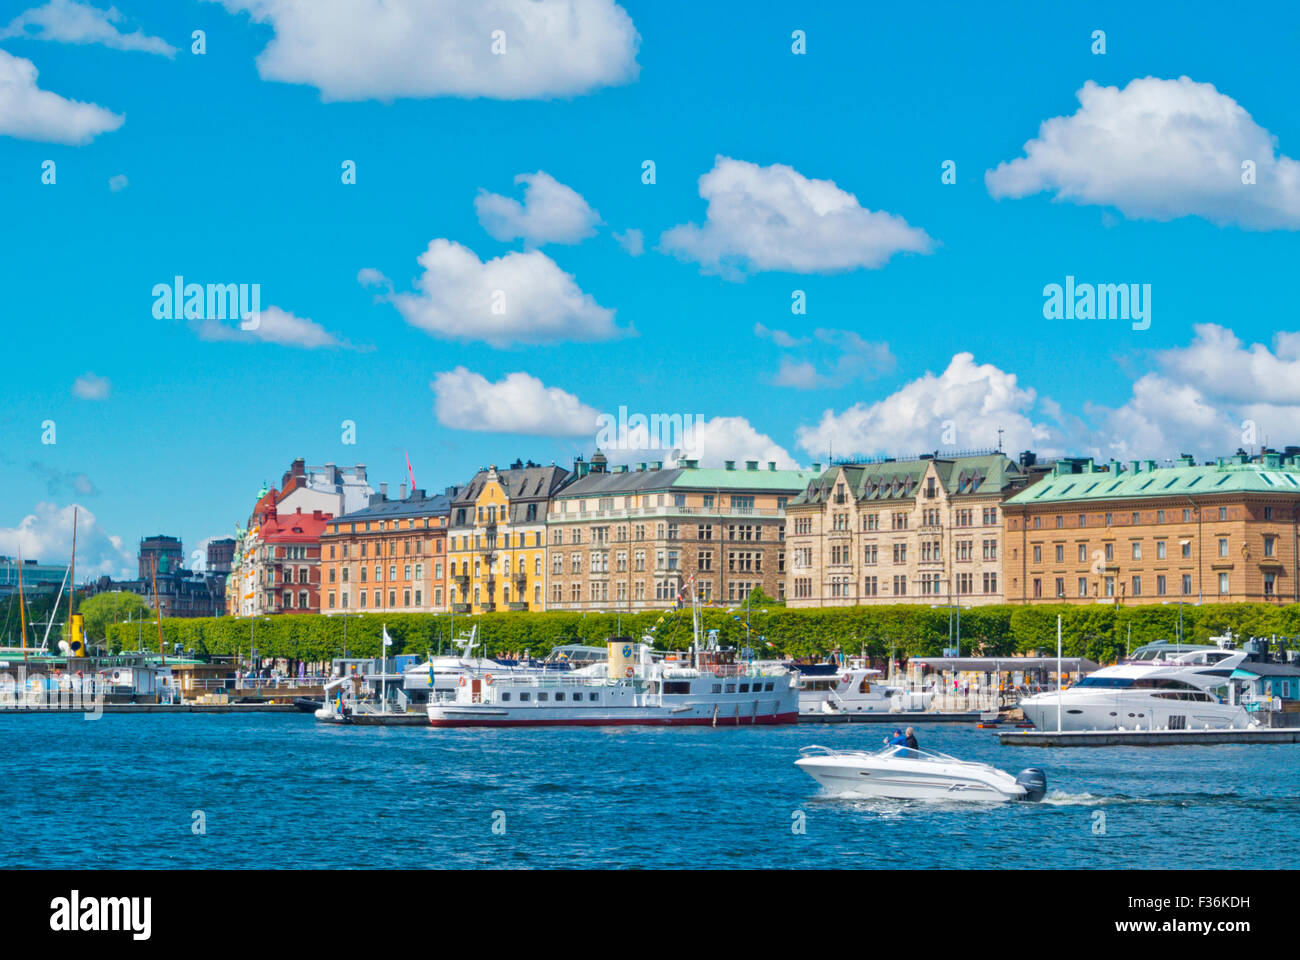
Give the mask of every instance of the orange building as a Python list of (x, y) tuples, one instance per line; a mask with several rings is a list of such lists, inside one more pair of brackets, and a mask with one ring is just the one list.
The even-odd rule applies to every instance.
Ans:
[(1252, 460), (1243, 453), (1199, 466), (1187, 455), (1170, 466), (1158, 467), (1154, 461), (1132, 461), (1127, 470), (1117, 461), (1102, 469), (1090, 459), (1059, 459), (1052, 474), (1003, 503), (1009, 602), (1122, 603), (1300, 601), (1297, 541), (1300, 518), (1300, 459), (1266, 451)]
[(430, 497), (420, 488), (393, 500), (388, 499), (385, 485), (381, 485), (381, 493), (372, 495), (368, 507), (329, 521), (321, 538), (321, 612), (328, 614), (347, 612), (445, 612), (447, 608), (447, 537), (450, 503), (460, 490), (453, 486), (444, 493)]

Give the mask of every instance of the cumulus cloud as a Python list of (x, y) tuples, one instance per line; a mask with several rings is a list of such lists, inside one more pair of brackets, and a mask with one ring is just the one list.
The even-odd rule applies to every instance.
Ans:
[(483, 262), (468, 248), (447, 239), (434, 239), (418, 260), (424, 272), (417, 278), (418, 293), (395, 293), (386, 296), (409, 323), (439, 337), (468, 341), (481, 340), (498, 347), (516, 343), (537, 343), (608, 340), (624, 333), (614, 324), (614, 311), (603, 307), (578, 287), (573, 277), (540, 251), (514, 252)]
[(508, 374), (501, 380), (492, 382), (482, 375), (460, 366), (452, 370), (437, 374), (430, 385), (435, 395), (434, 409), (440, 423), (456, 429), (544, 436), (576, 436), (595, 433), (598, 411), (582, 402), (575, 396), (559, 388), (547, 386), (539, 379), (523, 371)]
[[(48, 563), (64, 563), (71, 555), (74, 504), (62, 506), (49, 502), (41, 502), (13, 528), (0, 527), (0, 554), (16, 557), (20, 551), (23, 558)], [(77, 506), (77, 573), (79, 581), (86, 577), (105, 575), (116, 576), (128, 575), (134, 560), (125, 549), (122, 538), (105, 532), (92, 512), (81, 506)]]
[(743, 466), (743, 461), (757, 460), (766, 471), (768, 462), (776, 462), (779, 469), (795, 469), (798, 465), (786, 450), (768, 435), (759, 431), (745, 417), (737, 416), (668, 415), (678, 418), (671, 426), (657, 425), (652, 431), (649, 419), (644, 413), (641, 421), (634, 420), (636, 414), (628, 414), (626, 431), (613, 423), (609, 429), (618, 436), (615, 443), (605, 443), (598, 438), (601, 450), (613, 464), (661, 460), (670, 465), (677, 459), (697, 459), (702, 467), (722, 467), (728, 459)]
[(761, 338), (771, 339), (778, 347), (787, 348), (804, 345), (810, 342), (807, 337), (797, 337), (785, 331), (777, 329), (770, 329), (761, 323), (754, 323), (754, 334)]
[[(1059, 201), (1115, 207), (1130, 218), (1163, 221), (1194, 215), (1220, 226), (1230, 224), (1261, 230), (1300, 228), (1300, 163), (1276, 151), (1276, 138), (1255, 122), (1243, 107), (1208, 83), (1198, 83), (1185, 76), (1173, 81), (1152, 77), (1132, 80), (1125, 88), (1103, 87), (1089, 80), (1077, 94), (1081, 108), (1072, 115), (1044, 120), (1036, 138), (1025, 143), (1025, 156), (1001, 164), (985, 174), (986, 187), (994, 198), (1025, 196), (1048, 190)], [(1255, 183), (1243, 183), (1243, 163), (1254, 163)]]
[(50, 0), (46, 4), (28, 10), (16, 17), (0, 34), (0, 39), (18, 37), (74, 44), (98, 44), (119, 50), (148, 52), (173, 58), (177, 50), (161, 38), (146, 35), (142, 30), (125, 33), (120, 32), (116, 25), (125, 22), (123, 15), (113, 7), (103, 10), (77, 0)]
[(108, 378), (99, 376), (91, 372), (87, 372), (74, 380), (72, 391), (76, 397), (89, 400), (103, 400), (108, 398), (111, 392), (111, 382)]
[(88, 144), (95, 136), (121, 128), (125, 118), (95, 104), (71, 100), (37, 86), (38, 71), (32, 61), (16, 57), (0, 49), (0, 135), (26, 140), (74, 145)]
[(913, 454), (946, 447), (950, 449), (996, 448), (1002, 428), (1005, 449), (1034, 449), (1050, 453), (1060, 440), (1052, 427), (1033, 417), (1037, 396), (1034, 389), (1020, 386), (1017, 376), (990, 364), (978, 364), (971, 353), (957, 353), (942, 374), (925, 373), (879, 401), (859, 401), (840, 413), (827, 409), (818, 424), (799, 428), (796, 432), (799, 447), (815, 455)]
[(201, 339), (212, 341), (251, 342), (266, 342), (308, 349), (343, 347), (351, 346), (314, 321), (297, 316), (276, 306), (270, 306), (261, 310), (257, 320), (257, 326), (251, 329), (242, 329), (237, 322), (235, 326), (219, 320), (207, 319), (195, 323), (195, 330)]
[(625, 231), (612, 233), (615, 239), (626, 253), (634, 257), (640, 257), (644, 252), (644, 235), (640, 229), (630, 228)]
[(120, 192), (129, 186), (129, 180), (125, 174), (118, 174), (111, 177), (108, 182), (109, 187), (111, 192)]
[(579, 193), (543, 171), (530, 174), (519, 174), (514, 179), (515, 184), (525, 184), (523, 202), (481, 189), (474, 203), (479, 222), (494, 239), (505, 241), (521, 238), (528, 247), (537, 247), (548, 243), (573, 244), (594, 235), (601, 220), (599, 215)]
[(486, 97), (506, 100), (569, 97), (636, 80), (640, 68), (635, 60), (640, 38), (626, 10), (610, 0), (372, 0), (218, 0), (231, 12), (247, 12), (252, 21), (271, 25), (275, 36), (256, 61), (262, 79), (315, 86), (325, 101), (439, 97)]
[(32, 460), (29, 465), (31, 472), (42, 479), (50, 496), (59, 496), (65, 493), (70, 493), (77, 496), (97, 496), (99, 491), (93, 482), (85, 473), (64, 471), (38, 461)]
[(700, 262), (704, 273), (717, 273), (729, 279), (741, 279), (747, 273), (775, 270), (799, 273), (825, 273), (881, 267), (895, 254), (904, 252), (929, 253), (933, 242), (923, 229), (912, 227), (899, 215), (864, 208), (855, 197), (829, 180), (808, 179), (792, 168), (778, 163), (766, 167), (718, 155), (713, 168), (699, 179), (699, 195), (708, 202), (705, 224), (680, 224), (663, 233), (659, 247), (683, 260)]

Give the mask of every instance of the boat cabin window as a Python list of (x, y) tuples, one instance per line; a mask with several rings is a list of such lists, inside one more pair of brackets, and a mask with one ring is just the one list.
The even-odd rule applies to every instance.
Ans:
[(666, 695), (688, 695), (691, 691), (691, 686), (689, 681), (664, 681), (663, 686), (663, 693)]
[(502, 692), (500, 695), (500, 700), (503, 702), (508, 702), (511, 698), (511, 694), (508, 692)]
[(565, 692), (556, 692), (555, 699), (557, 702), (565, 700)]
[(538, 702), (547, 701), (549, 698), (549, 694), (545, 692), (538, 692)]
[(528, 702), (531, 698), (531, 694), (527, 692), (520, 692), (520, 702)]
[(741, 683), (739, 686), (739, 693), (745, 693), (749, 692), (749, 683)]
[(774, 687), (774, 681), (767, 681), (764, 687), (765, 691), (773, 691)]
[(735, 693), (735, 683), (729, 683), (725, 685), (725, 693)]
[(599, 692), (589, 692), (588, 696), (588, 700), (594, 702), (599, 701)]
[(722, 692), (722, 684), (718, 683), (713, 683), (711, 689), (711, 693), (717, 694)]
[(859, 685), (858, 692), (864, 694), (870, 693), (871, 688), (869, 680), (864, 678)]

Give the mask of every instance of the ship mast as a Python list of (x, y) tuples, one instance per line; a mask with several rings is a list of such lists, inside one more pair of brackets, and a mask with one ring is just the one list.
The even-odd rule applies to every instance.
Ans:
[(22, 577), (23, 561), (21, 551), (21, 546), (18, 550), (18, 590), (20, 613), (20, 636), (24, 662), (28, 659), (26, 636), (25, 603), (23, 588)]
[(158, 561), (156, 552), (155, 551), (152, 573), (152, 589), (155, 608), (158, 633), (158, 638), (161, 661), (161, 665), (165, 666), (165, 650), (163, 644), (163, 640), (161, 622), (161, 606), (158, 598), (156, 577)]

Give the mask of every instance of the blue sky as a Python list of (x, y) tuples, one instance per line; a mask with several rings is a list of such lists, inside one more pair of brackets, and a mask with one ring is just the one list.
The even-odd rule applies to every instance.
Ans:
[[(702, 413), (710, 424), (698, 451), (704, 460), (759, 458), (807, 464), (834, 454), (901, 454), (989, 446), (1002, 426), (1008, 448), (1128, 458), (1230, 452), (1240, 442), (1287, 444), (1300, 400), (1290, 269), (1299, 251), (1300, 189), (1288, 156), (1300, 155), (1300, 119), (1293, 108), (1300, 20), (1292, 7), (1262, 5), (1248, 18), (1216, 5), (1093, 5), (1085, 14), (1042, 4), (696, 4), (585, 0), (572, 7), (580, 38), (568, 51), (513, 17), (521, 0), (497, 0), (447, 20), (433, 1), (393, 52), (320, 2), (306, 27), (289, 0), (117, 1), (110, 33), (77, 25), (93, 3), (0, 3), (0, 85), (17, 60), (33, 64), (39, 89), (124, 119), (112, 130), (42, 99), (0, 108), (8, 330), (0, 551), (60, 555), (72, 503), (92, 514), (88, 567), (116, 571), (144, 534), (173, 532), (192, 546), (243, 521), (263, 480), (275, 481), (292, 458), (368, 465), (373, 480), (399, 483), (409, 453), (419, 485), (436, 489), (517, 457), (565, 463), (593, 448), (592, 412)], [(511, 306), (546, 320), (485, 340), (478, 316), (420, 298), (421, 256), (435, 239), (457, 244), (511, 276), (540, 274), (551, 286), (510, 288)], [(262, 304), (298, 318), (289, 344), (153, 317), (152, 287), (179, 274), (196, 283), (260, 283)], [(533, 237), (494, 238), (475, 209), (481, 191), (521, 200), (520, 175), (543, 171), (599, 215), (575, 243), (539, 208)], [(1044, 320), (1043, 287), (1070, 274), (1082, 282), (1151, 284), (1152, 325), (1135, 331), (1126, 320)], [(1046, 120), (1080, 114), (1079, 92), (1089, 80), (1116, 93), (1044, 146), (1046, 158), (990, 186), (986, 173), (1022, 157)], [(857, 201), (835, 225), (781, 206), (790, 181), (830, 181)], [(886, 212), (925, 238), (926, 252), (888, 252), (882, 224), (864, 211)], [(716, 166), (721, 192), (740, 190), (733, 219), (713, 223), (699, 180)], [(436, 275), (434, 287), (474, 291), (488, 274)], [(705, 223), (707, 241), (663, 242), (666, 230)], [(504, 56), (486, 55), (494, 16), (509, 26)], [(472, 52), (461, 72), (434, 65), (459, 43)], [(614, 235), (641, 230), (645, 250), (634, 257)], [(1257, 184), (1239, 184), (1239, 159), (1259, 164)], [(527, 67), (508, 82), (494, 72), (502, 61)], [(791, 314), (792, 290), (807, 294), (807, 314)], [(791, 31), (806, 31), (806, 54), (791, 53)], [(357, 183), (341, 184), (342, 161), (356, 161)], [(356, 444), (341, 443), (341, 421), (356, 422)], [(206, 54), (190, 52), (194, 29), (205, 31)], [(1105, 55), (1091, 53), (1093, 30), (1105, 30)], [(56, 162), (56, 184), (41, 183), (43, 161)], [(642, 161), (655, 161), (656, 183), (642, 183)], [(956, 183), (941, 183), (943, 161), (956, 163)], [(56, 443), (41, 443), (45, 420), (55, 421)], [(368, 287), (357, 280), (364, 268), (386, 278)], [(614, 450), (625, 462), (663, 455)]]

